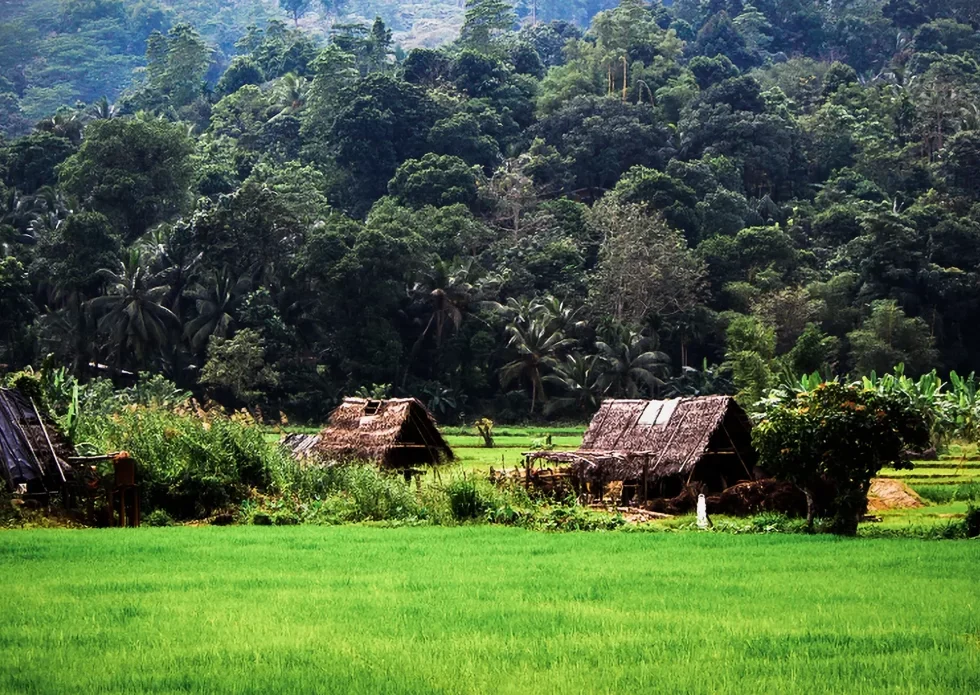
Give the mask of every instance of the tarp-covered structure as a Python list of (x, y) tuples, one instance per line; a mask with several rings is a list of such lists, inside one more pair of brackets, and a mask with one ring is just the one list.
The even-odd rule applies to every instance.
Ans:
[(31, 400), (19, 391), (12, 389), (0, 389), (0, 470), (5, 488), (11, 492), (25, 492), (31, 495), (41, 495), (59, 491), (72, 476), (72, 470), (66, 461), (73, 455), (71, 446), (54, 423), (44, 418)]
[(645, 492), (657, 497), (669, 497), (679, 494), (685, 487), (695, 484), (706, 493), (719, 492), (739, 482), (756, 478), (753, 472), (757, 456), (751, 444), (751, 420), (734, 399), (726, 395), (659, 400), (608, 400), (603, 403), (588, 427), (579, 450), (572, 452), (533, 452), (526, 455), (531, 459), (543, 459), (568, 465), (577, 479), (589, 482), (621, 481), (642, 484)]
[(438, 465), (454, 460), (452, 450), (440, 432), (433, 416), (421, 402), (413, 398), (379, 400), (360, 398), (346, 398), (330, 416), (327, 426), (317, 435), (287, 437), (283, 442), (298, 458), (314, 458), (337, 461), (373, 461), (386, 468), (401, 469)]

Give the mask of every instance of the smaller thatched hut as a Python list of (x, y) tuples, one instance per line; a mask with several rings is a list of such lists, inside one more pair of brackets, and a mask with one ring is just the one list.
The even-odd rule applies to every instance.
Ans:
[(15, 389), (0, 389), (0, 475), (3, 479), (0, 489), (5, 488), (11, 492), (24, 492), (29, 495), (47, 495), (61, 490), (67, 481), (73, 478), (73, 471), (66, 460), (75, 454), (71, 446), (56, 425), (42, 415), (30, 398)]
[(363, 460), (376, 461), (382, 467), (401, 470), (446, 463), (454, 458), (450, 447), (439, 431), (434, 418), (421, 402), (413, 398), (378, 400), (358, 398), (347, 398), (332, 414), (326, 427), (313, 439), (297, 439), (286, 443), (297, 455), (322, 457), (337, 460)]
[(573, 452), (534, 452), (527, 455), (531, 459), (543, 459), (569, 465), (575, 477), (581, 481), (602, 484), (616, 480), (635, 485), (641, 497), (674, 497), (693, 485), (706, 493), (719, 492), (741, 481), (752, 480), (756, 456), (751, 444), (751, 423), (746, 413), (730, 396), (684, 398), (660, 401), (630, 400), (606, 400), (588, 426), (580, 450)]

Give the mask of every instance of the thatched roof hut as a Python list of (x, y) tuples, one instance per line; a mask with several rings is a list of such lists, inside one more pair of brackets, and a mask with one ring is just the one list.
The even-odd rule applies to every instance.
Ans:
[(742, 480), (752, 480), (756, 455), (751, 444), (751, 422), (742, 408), (729, 396), (710, 396), (657, 401), (635, 400), (606, 400), (587, 428), (580, 450), (573, 452), (534, 452), (529, 457), (570, 464), (576, 477), (589, 481), (643, 481), (661, 496), (674, 496), (691, 483), (698, 483), (706, 492), (722, 490)]
[(74, 475), (66, 460), (74, 454), (71, 446), (54, 422), (45, 418), (27, 396), (15, 389), (0, 389), (0, 475), (3, 479), (3, 487), (12, 492), (24, 491), (28, 494), (43, 495), (60, 490), (67, 480)]
[(286, 444), (301, 456), (315, 456), (340, 460), (374, 460), (385, 468), (406, 469), (429, 465), (437, 465), (453, 460), (453, 454), (448, 444), (439, 431), (434, 418), (421, 402), (413, 398), (380, 400), (357, 398), (347, 398), (330, 416), (328, 424), (313, 440), (296, 438)]

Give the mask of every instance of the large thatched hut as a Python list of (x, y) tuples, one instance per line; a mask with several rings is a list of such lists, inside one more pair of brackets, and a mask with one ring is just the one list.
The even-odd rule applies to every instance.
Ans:
[(376, 461), (382, 467), (401, 470), (441, 464), (453, 460), (453, 453), (438, 429), (434, 418), (421, 402), (413, 398), (378, 400), (359, 398), (347, 398), (330, 416), (327, 426), (316, 436), (288, 440), (284, 443), (297, 455), (303, 457), (315, 457), (337, 461), (354, 460)]
[(635, 484), (641, 497), (673, 497), (692, 485), (706, 493), (719, 492), (738, 482), (753, 479), (756, 456), (751, 444), (751, 423), (746, 413), (730, 396), (713, 396), (660, 400), (608, 400), (603, 403), (587, 429), (580, 449), (574, 452), (534, 452), (528, 457), (567, 464), (575, 477), (584, 482), (603, 483), (614, 481)]

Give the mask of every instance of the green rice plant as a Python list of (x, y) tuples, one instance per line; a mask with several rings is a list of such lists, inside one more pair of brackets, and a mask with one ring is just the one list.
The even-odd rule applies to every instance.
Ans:
[(980, 502), (980, 482), (972, 481), (958, 484), (932, 485), (914, 484), (913, 488), (922, 498), (934, 504), (948, 504), (952, 502), (969, 502), (973, 501)]
[(85, 533), (51, 530), (2, 532), (0, 571), (5, 580), (5, 599), (0, 606), (0, 693), (62, 694), (129, 693), (347, 694), (638, 693), (660, 690), (680, 695), (765, 693), (954, 695), (977, 692), (980, 685), (976, 573), (980, 544), (900, 539), (839, 539), (801, 535), (690, 533), (531, 533), (517, 529), (474, 525), (452, 528), (270, 527), (116, 529)]

